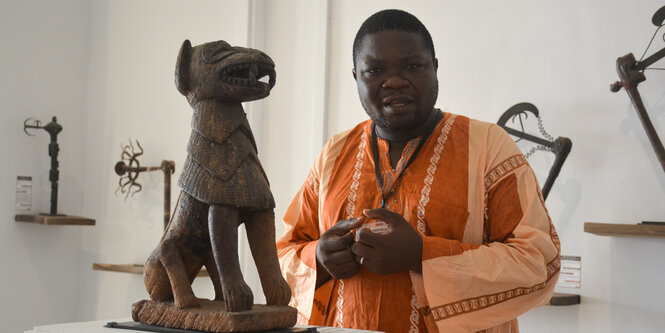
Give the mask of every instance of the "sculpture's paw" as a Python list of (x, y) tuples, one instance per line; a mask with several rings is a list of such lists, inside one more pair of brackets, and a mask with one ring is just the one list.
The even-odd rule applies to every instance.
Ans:
[(281, 306), (288, 305), (291, 297), (291, 290), (288, 284), (281, 275), (272, 278), (268, 288), (264, 291), (266, 295), (266, 300), (268, 305), (277, 305)]
[(247, 285), (242, 279), (238, 279), (233, 282), (229, 283), (223, 287), (224, 293), (224, 299), (227, 311), (232, 312), (236, 312), (250, 310), (253, 304), (253, 295), (251, 289)]
[(200, 307), (200, 305), (197, 298), (196, 298), (194, 294), (189, 294), (183, 296), (175, 297), (174, 306), (179, 309)]

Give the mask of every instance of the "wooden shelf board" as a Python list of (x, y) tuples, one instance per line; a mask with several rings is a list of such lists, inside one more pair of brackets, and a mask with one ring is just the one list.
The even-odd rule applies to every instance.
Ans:
[(95, 225), (96, 221), (93, 219), (75, 216), (59, 215), (47, 215), (43, 214), (35, 215), (22, 215), (18, 214), (20, 215), (15, 215), (15, 222), (25, 222), (48, 225)]
[(602, 236), (613, 236), (636, 237), (665, 237), (665, 226), (641, 224), (619, 224), (605, 223), (585, 222), (584, 227), (584, 231), (590, 233)]
[[(144, 265), (136, 264), (113, 264), (97, 263), (93, 263), (92, 267), (94, 270), (127, 273), (142, 275), (143, 273), (143, 269)], [(209, 276), (204, 266), (196, 277)]]
[(119, 272), (135, 274), (143, 274), (143, 265), (135, 264), (111, 264), (97, 263), (93, 263), (92, 270), (106, 271)]

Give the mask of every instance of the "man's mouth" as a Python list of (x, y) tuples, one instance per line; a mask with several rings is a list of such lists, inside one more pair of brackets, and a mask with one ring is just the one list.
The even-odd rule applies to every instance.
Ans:
[(384, 107), (391, 109), (394, 111), (401, 111), (413, 102), (413, 98), (411, 96), (403, 95), (397, 95), (393, 96), (388, 96), (383, 98), (382, 101)]

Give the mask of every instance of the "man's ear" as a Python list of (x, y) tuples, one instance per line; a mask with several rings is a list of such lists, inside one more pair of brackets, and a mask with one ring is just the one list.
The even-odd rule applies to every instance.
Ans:
[(352, 73), (354, 80), (357, 80), (356, 74), (356, 70), (354, 67), (352, 70)]
[(434, 58), (434, 62), (433, 63), (435, 71), (435, 73), (437, 72), (438, 68), (438, 59), (436, 58)]
[(179, 52), (176, 63), (175, 72), (175, 84), (178, 90), (181, 94), (186, 95), (189, 91), (189, 87), (187, 86), (189, 81), (190, 64), (192, 52), (192, 48), (191, 44), (189, 40), (185, 40), (182, 45)]

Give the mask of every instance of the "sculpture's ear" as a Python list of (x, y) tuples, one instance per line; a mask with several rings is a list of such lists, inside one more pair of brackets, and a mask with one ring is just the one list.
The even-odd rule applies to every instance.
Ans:
[(192, 48), (191, 44), (189, 40), (185, 40), (182, 45), (179, 52), (176, 63), (175, 72), (175, 83), (178, 90), (182, 95), (187, 95), (189, 89), (188, 85), (190, 68), (190, 64), (192, 52)]

